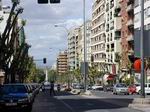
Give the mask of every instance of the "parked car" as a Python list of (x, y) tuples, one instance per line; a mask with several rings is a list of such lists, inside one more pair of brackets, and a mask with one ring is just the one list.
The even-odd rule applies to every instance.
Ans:
[(6, 110), (4, 109), (15, 108), (15, 109), (22, 108), (20, 109), (24, 108), (24, 110), (27, 110), (25, 111), (30, 112), (32, 109), (33, 99), (33, 95), (32, 93), (28, 88), (26, 84), (6, 84), (2, 86), (0, 90), (0, 107), (2, 111), (2, 109)]
[[(150, 94), (150, 83), (145, 83), (145, 94)], [(139, 86), (136, 87), (136, 91), (139, 95), (141, 92), (141, 87), (139, 83)]]
[(141, 85), (138, 84), (131, 84), (133, 85), (129, 85), (128, 88), (128, 93), (131, 94), (136, 94), (137, 92), (137, 87)]
[(109, 91), (113, 92), (113, 85), (105, 85), (103, 88), (103, 89), (105, 92)]
[(74, 89), (84, 89), (84, 85), (82, 84), (76, 84), (74, 87)]
[(103, 86), (98, 84), (92, 86), (92, 90), (103, 90)]
[(117, 83), (119, 84), (115, 84), (113, 88), (113, 94), (117, 94), (115, 95), (120, 94), (129, 94), (128, 91), (127, 85), (123, 83)]

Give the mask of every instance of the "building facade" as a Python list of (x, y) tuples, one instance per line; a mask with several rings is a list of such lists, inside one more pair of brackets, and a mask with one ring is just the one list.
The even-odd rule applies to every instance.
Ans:
[[(87, 20), (89, 21), (86, 21), (86, 52), (87, 56), (86, 54), (86, 60), (89, 64), (90, 67), (91, 64), (91, 45), (90, 47), (91, 43), (91, 34), (92, 24), (91, 20)], [(78, 49), (79, 53), (78, 52), (79, 60), (79, 67), (82, 61), (83, 63), (84, 59), (84, 26), (82, 26), (84, 25), (80, 26), (80, 30), (79, 43)]]
[(121, 45), (122, 49), (121, 60), (121, 68), (122, 72), (128, 73), (130, 68), (131, 68), (132, 63), (130, 59), (129, 58), (129, 57), (134, 55), (133, 48), (134, 43), (133, 45), (134, 40), (133, 42), (134, 26), (134, 1), (132, 0), (121, 0), (119, 1), (121, 5), (121, 22), (122, 26), (121, 31)]
[(68, 71), (68, 67), (67, 60), (68, 60), (67, 56), (67, 52), (65, 51), (61, 51), (63, 52), (60, 52), (57, 58), (57, 71), (59, 75), (66, 73)]
[[(70, 70), (74, 70), (75, 69), (80, 68), (81, 64), (82, 61), (83, 63), (84, 59), (84, 26), (82, 25), (78, 27), (71, 30), (70, 31), (68, 37), (68, 65), (70, 66)], [(91, 45), (90, 47), (91, 39), (90, 41), (91, 35), (91, 21), (89, 20), (87, 21), (86, 22), (86, 45), (87, 51), (86, 49), (87, 55), (86, 54), (87, 61), (89, 64), (90, 66), (91, 58)]]
[(92, 7), (92, 29), (91, 44), (91, 52), (93, 61), (96, 66), (98, 66), (99, 70), (103, 70), (105, 68), (103, 67), (105, 64), (106, 54), (105, 50), (106, 52), (105, 41), (106, 43), (105, 27), (105, 23), (106, 19), (105, 14), (105, 0), (94, 0), (94, 3)]
[(68, 61), (69, 69), (72, 70), (77, 69), (79, 66), (79, 58), (78, 53), (79, 55), (79, 51), (78, 48), (79, 50), (78, 45), (79, 47), (78, 43), (79, 45), (78, 41), (80, 37), (80, 28), (76, 28), (71, 30), (70, 31), (68, 35)]
[[(105, 31), (106, 39), (105, 47), (106, 49), (105, 48), (106, 55), (106, 59), (105, 61), (107, 65), (109, 72), (115, 75), (117, 72), (118, 74), (119, 67), (119, 63), (117, 59), (116, 60), (117, 56), (116, 55), (120, 54), (121, 50), (120, 40), (121, 36), (121, 16), (120, 14), (121, 8), (118, 0), (107, 0), (105, 4), (105, 8), (106, 12), (105, 15), (106, 19), (105, 26), (106, 33)], [(114, 65), (116, 69), (114, 72), (114, 67)]]

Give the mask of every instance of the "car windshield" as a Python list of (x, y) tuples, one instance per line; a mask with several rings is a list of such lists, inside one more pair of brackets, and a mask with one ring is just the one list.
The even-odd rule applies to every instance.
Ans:
[(15, 93), (27, 93), (27, 91), (25, 87), (26, 86), (20, 85), (6, 85), (2, 88), (1, 92), (6, 93), (4, 94)]
[(124, 84), (117, 84), (116, 87), (128, 87)]

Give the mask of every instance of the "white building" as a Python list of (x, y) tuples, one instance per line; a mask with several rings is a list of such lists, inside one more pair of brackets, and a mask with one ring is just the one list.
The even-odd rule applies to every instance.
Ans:
[[(106, 11), (105, 15), (106, 19), (105, 26), (106, 41), (105, 45), (106, 58), (105, 62), (106, 62), (108, 69), (110, 73), (116, 74), (118, 70), (118, 63), (116, 63), (116, 56), (119, 52), (121, 55), (121, 46), (120, 42), (121, 34), (121, 16), (120, 14), (121, 8), (118, 0), (107, 0), (105, 4), (105, 9)], [(114, 72), (113, 68), (114, 69), (112, 65), (115, 65), (116, 70)]]
[[(68, 39), (68, 63), (70, 67), (70, 69), (73, 69), (71, 70), (79, 68), (82, 61), (83, 63), (84, 59), (84, 26), (82, 26), (84, 25), (80, 26), (77, 28), (73, 29), (69, 32)], [(87, 63), (88, 61), (90, 66), (91, 58), (91, 45), (90, 47), (91, 40), (90, 42), (91, 34), (91, 21), (90, 20), (86, 21), (86, 43), (87, 51), (86, 49), (87, 55), (86, 54), (87, 61)]]
[[(142, 1), (138, 0), (134, 0), (134, 28), (136, 29), (140, 27), (141, 23), (139, 22), (141, 22), (140, 13), (141, 8), (140, 7), (140, 2)], [(144, 0), (144, 21), (145, 29), (150, 29), (150, 0)]]
[[(87, 47), (86, 51), (87, 55), (86, 54), (86, 59), (90, 66), (91, 62), (91, 45), (90, 47), (91, 41), (91, 34), (92, 24), (91, 20), (87, 20), (89, 21), (86, 21), (86, 49)], [(84, 26), (82, 26), (84, 25), (80, 26), (80, 30), (79, 45), (78, 49), (79, 51), (78, 55), (79, 57), (79, 64), (82, 64), (80, 63), (84, 61)]]
[(78, 28), (77, 28), (70, 30), (70, 31), (68, 35), (68, 63), (70, 70), (77, 69), (79, 67), (78, 54), (78, 42), (80, 29)]
[[(8, 18), (10, 13), (10, 7), (8, 6), (3, 6), (1, 7), (0, 5), (0, 33), (4, 33), (3, 32), (7, 23)], [(0, 3), (1, 6), (3, 4), (1, 3)]]
[(102, 70), (103, 72), (103, 67), (105, 64), (106, 54), (105, 50), (106, 52), (105, 44), (106, 40), (105, 31), (105, 23), (106, 19), (105, 14), (105, 0), (94, 0), (94, 2), (92, 10), (92, 29), (91, 44), (91, 53), (94, 60), (94, 64), (98, 66), (99, 70)]

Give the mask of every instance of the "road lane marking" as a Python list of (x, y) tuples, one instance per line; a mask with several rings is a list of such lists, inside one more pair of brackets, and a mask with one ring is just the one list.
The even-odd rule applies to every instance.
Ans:
[(70, 111), (71, 112), (75, 112), (72, 107), (63, 101), (64, 100), (59, 99), (59, 101), (65, 105)]

